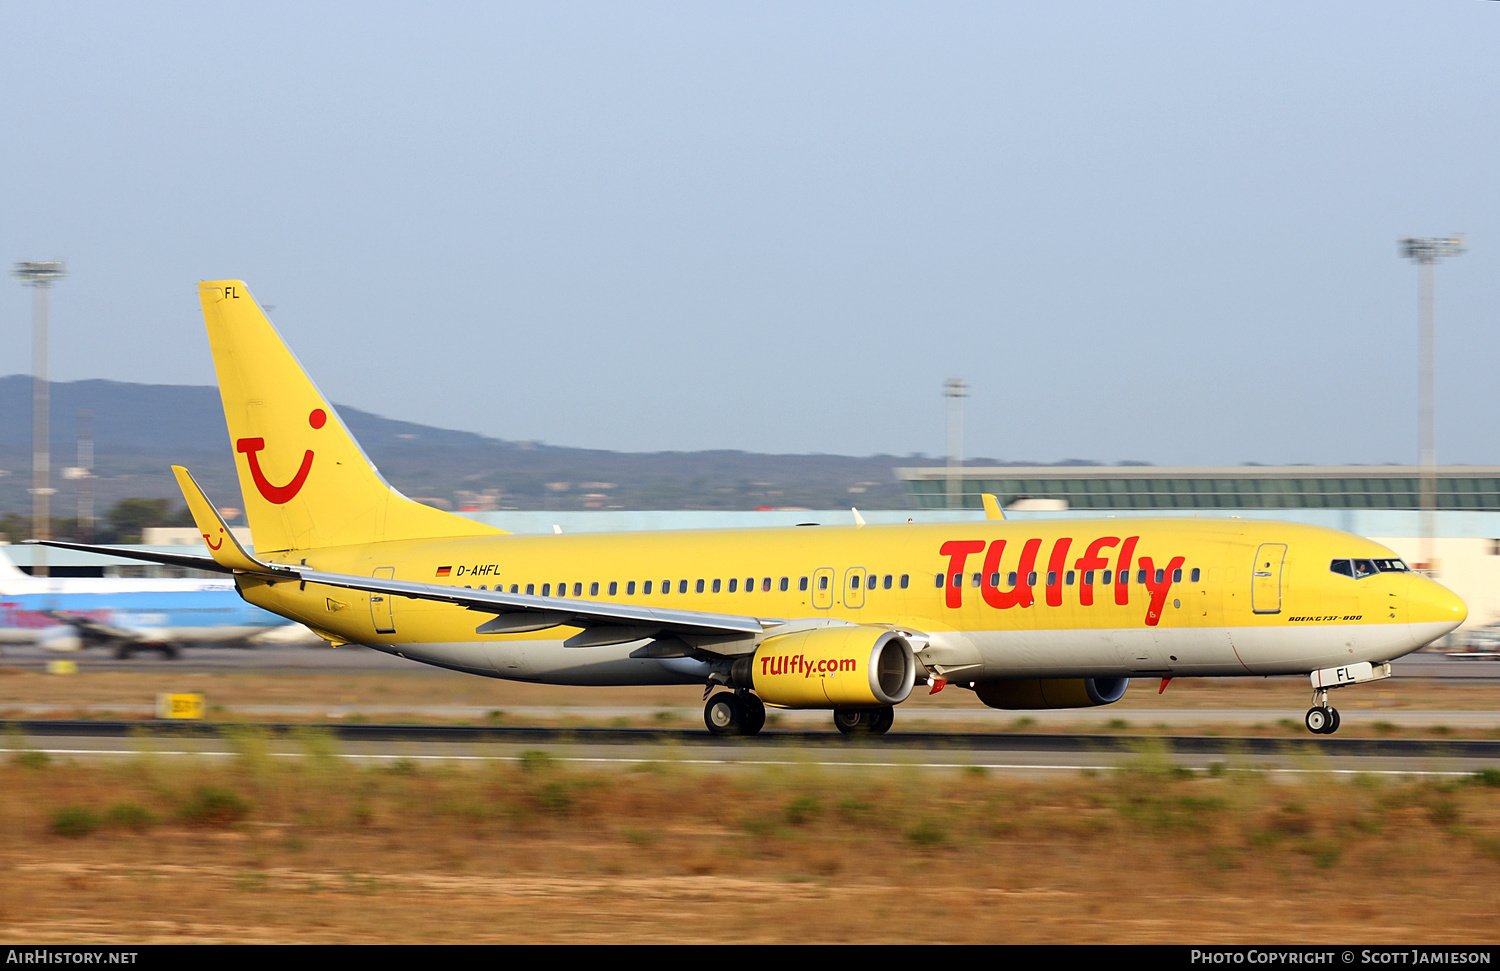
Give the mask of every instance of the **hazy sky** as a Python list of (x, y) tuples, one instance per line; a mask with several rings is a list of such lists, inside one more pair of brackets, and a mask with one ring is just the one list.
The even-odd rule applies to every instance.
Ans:
[[(1438, 269), (1439, 460), (1500, 465), (1495, 379), (1500, 297), (1500, 3), (1362, 1), (1335, 3), (188, 4), (0, 3), (0, 259), (67, 259), (72, 274), (53, 291), (53, 378), (211, 384), (195, 281), (244, 278), (330, 398), (388, 416), (512, 438), (621, 450), (700, 449), (941, 455), (945, 446), (944, 378), (970, 382), (965, 452), (1005, 459), (1133, 459), (1165, 464), (1415, 461), (1417, 269), (1397, 257), (1397, 237), (1468, 232), (1471, 251)], [(30, 293), (12, 279), (0, 286), (0, 374), (30, 372)]]

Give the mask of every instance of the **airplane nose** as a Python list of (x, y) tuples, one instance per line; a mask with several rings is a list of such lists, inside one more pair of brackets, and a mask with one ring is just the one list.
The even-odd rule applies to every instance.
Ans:
[(1457, 628), (1466, 620), (1468, 612), (1465, 602), (1454, 593), (1437, 582), (1421, 578), (1422, 582), (1408, 594), (1408, 610), (1410, 622), (1441, 631), (1433, 636), (1440, 636)]

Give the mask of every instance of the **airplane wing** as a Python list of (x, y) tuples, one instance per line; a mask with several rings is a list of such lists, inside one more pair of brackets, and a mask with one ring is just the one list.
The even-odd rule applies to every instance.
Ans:
[(561, 626), (575, 626), (585, 630), (564, 643), (572, 647), (591, 647), (666, 636), (691, 638), (692, 646), (734, 655), (753, 649), (752, 636), (786, 623), (785, 619), (666, 609), (624, 604), (529, 595), (325, 572), (300, 565), (274, 564), (257, 559), (236, 546), (223, 552), (244, 565), (240, 570), (209, 557), (41, 540), (42, 545), (255, 577), (270, 582), (313, 583), (380, 594), (449, 603), (493, 616), (476, 627), (476, 633), (495, 634), (527, 632)]
[[(585, 631), (563, 643), (570, 647), (599, 646), (668, 635), (748, 643), (751, 636), (786, 623), (785, 619), (655, 608), (635, 605), (509, 593), (415, 582), (327, 573), (298, 566), (284, 567), (300, 581), (376, 593), (448, 603), (494, 616), (476, 627), (476, 632), (497, 634), (533, 631), (559, 626), (579, 626)], [(724, 643), (727, 653), (741, 653)]]
[[(448, 603), (493, 616), (475, 627), (478, 634), (520, 633), (562, 626), (581, 627), (581, 633), (563, 642), (568, 647), (595, 647), (653, 638), (677, 638), (698, 649), (727, 654), (748, 653), (754, 649), (754, 635), (786, 623), (784, 619), (655, 608), (636, 605), (539, 596), (326, 572), (300, 565), (271, 563), (255, 557), (241, 546), (185, 467), (172, 467), (192, 516), (212, 555), (207, 557), (129, 549), (111, 549), (54, 541), (39, 541), (46, 545), (260, 578), (266, 582), (312, 583), (385, 595)], [(661, 645), (657, 650), (672, 651), (671, 645)]]

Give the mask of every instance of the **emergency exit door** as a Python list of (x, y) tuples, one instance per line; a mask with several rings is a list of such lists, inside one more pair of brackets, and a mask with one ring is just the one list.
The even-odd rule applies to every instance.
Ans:
[[(394, 628), (391, 598), (389, 594), (371, 592), (370, 597), (370, 606), (375, 633), (394, 633)], [(382, 567), (374, 570), (373, 577), (377, 579), (394, 579), (394, 567)]]

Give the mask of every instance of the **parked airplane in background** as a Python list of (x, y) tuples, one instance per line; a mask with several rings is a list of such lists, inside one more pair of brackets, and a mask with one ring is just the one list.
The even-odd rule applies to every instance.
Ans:
[(76, 651), (92, 647), (110, 647), (122, 659), (139, 650), (153, 650), (174, 658), (181, 646), (235, 644), (289, 623), (286, 619), (244, 602), (229, 579), (38, 578), (23, 573), (0, 551), (0, 643), (36, 643), (53, 651)]
[(1234, 519), (1102, 519), (704, 531), (518, 537), (412, 501), (385, 484), (239, 280), (198, 286), (257, 555), (242, 550), (185, 469), (174, 469), (212, 558), (140, 551), (139, 558), (231, 573), (244, 599), (307, 625), (333, 642), (361, 644), (409, 659), (491, 677), (573, 685), (703, 684), (707, 727), (718, 734), (755, 734), (764, 724), (766, 706), (829, 709), (842, 732), (884, 732), (916, 683), (969, 688), (988, 706), (1009, 709), (1091, 706), (1118, 701), (1132, 677), (1171, 677), (1310, 674), (1315, 699), (1305, 724), (1316, 733), (1336, 731), (1340, 716), (1327, 702), (1328, 689), (1390, 676), (1389, 662), (1455, 629), (1467, 616), (1463, 601), (1373, 541), (1306, 525)]

